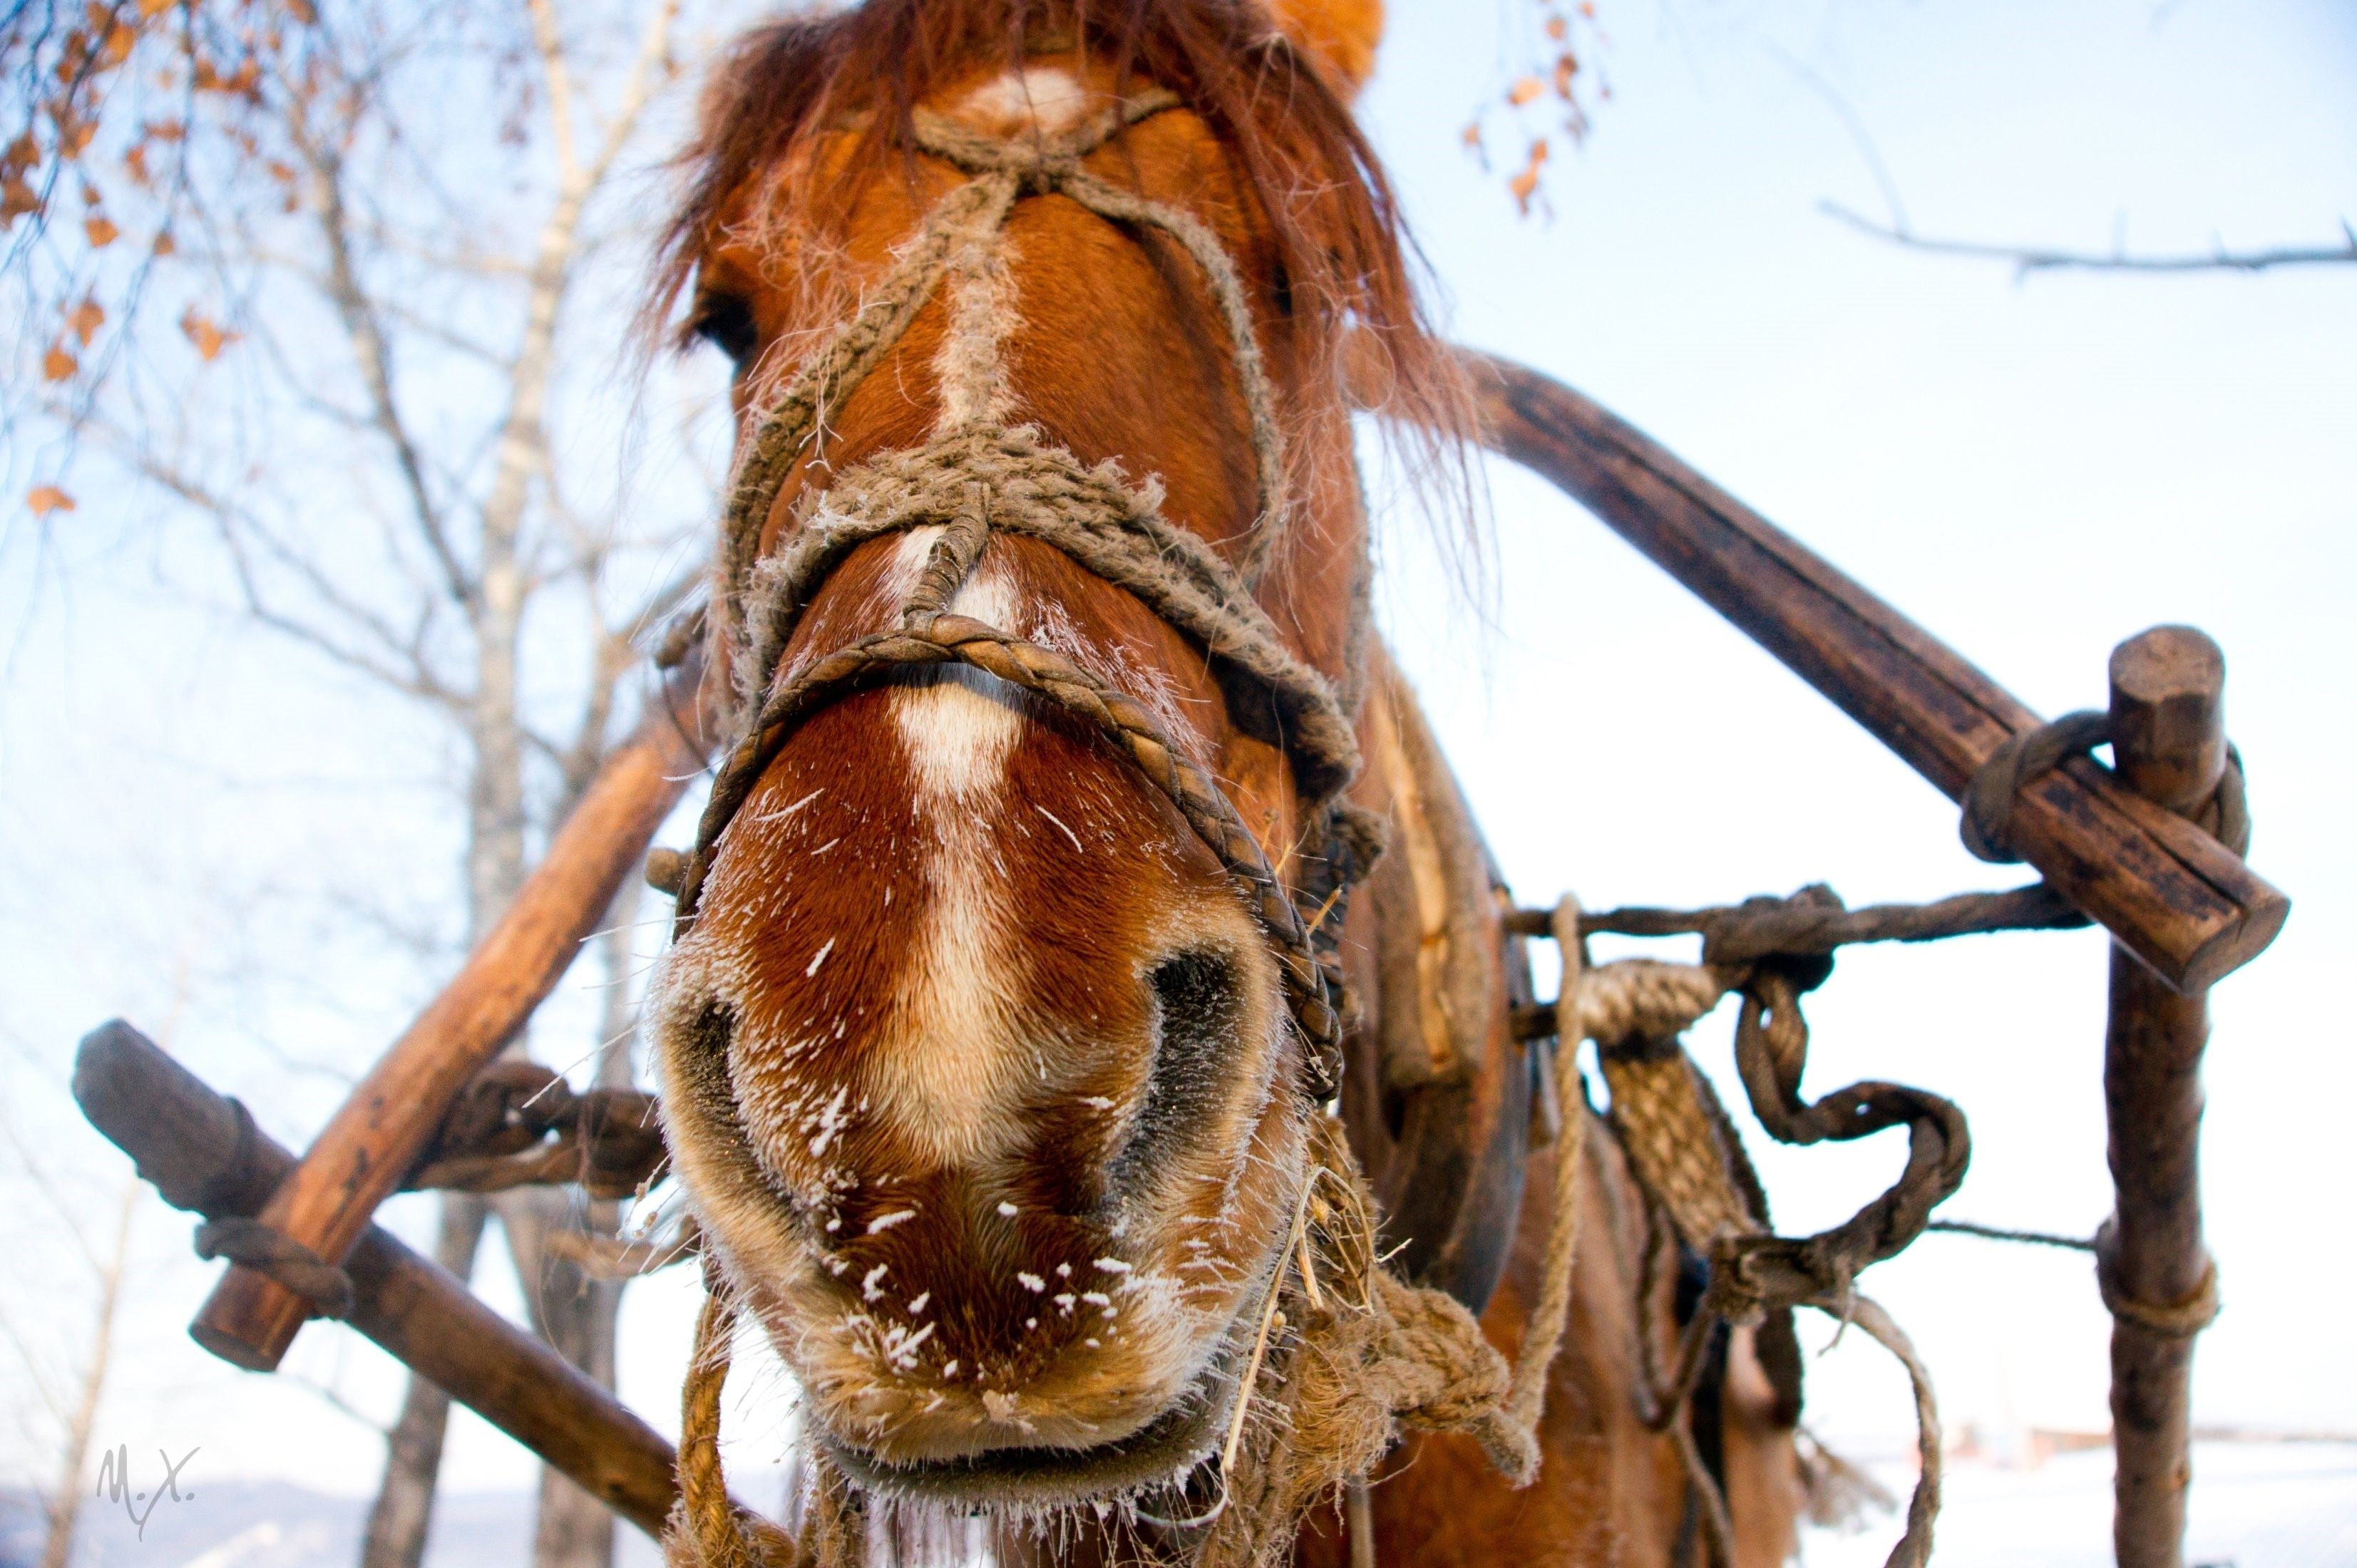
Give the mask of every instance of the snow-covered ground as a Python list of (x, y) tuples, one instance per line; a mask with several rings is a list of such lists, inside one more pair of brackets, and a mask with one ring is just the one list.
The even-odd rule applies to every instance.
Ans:
[[(2198, 1445), (2188, 1563), (2199, 1568), (2345, 1568), (2357, 1563), (2357, 1444), (2207, 1444)], [(191, 1499), (157, 1508), (141, 1538), (118, 1505), (86, 1514), (76, 1568), (305, 1568), (354, 1561), (367, 1503), (289, 1487), (227, 1484), (199, 1487)], [(1960, 1462), (1951, 1470), (1934, 1559), (1943, 1568), (2105, 1568), (2109, 1563), (2111, 1455), (2099, 1450), (2060, 1455), (2032, 1469)], [(469, 1568), (529, 1561), (532, 1498), (522, 1492), (458, 1493), (441, 1498), (425, 1568)], [(1802, 1542), (1803, 1568), (1880, 1568), (1898, 1529), (1888, 1515), (1853, 1534), (1812, 1530)], [(0, 1568), (38, 1563), (39, 1537), (19, 1498), (0, 1498)], [(625, 1528), (617, 1568), (654, 1568), (659, 1560), (651, 1542)], [(1901, 1499), (1913, 1481), (1910, 1466), (1894, 1459), (1867, 1467)]]
[[(2197, 1444), (2186, 1561), (2195, 1568), (2345, 1568), (2357, 1563), (2357, 1444)], [(2112, 1455), (2101, 1449), (2059, 1455), (2034, 1468), (1956, 1462), (1948, 1471), (1933, 1558), (1943, 1568), (2106, 1568), (2110, 1563)], [(1803, 1537), (1802, 1558), (1805, 1568), (1879, 1568), (1898, 1533), (1898, 1520), (1884, 1516), (1853, 1535), (1813, 1529)], [(1865, 1466), (1902, 1502), (1914, 1480), (1911, 1464), (1891, 1461)]]

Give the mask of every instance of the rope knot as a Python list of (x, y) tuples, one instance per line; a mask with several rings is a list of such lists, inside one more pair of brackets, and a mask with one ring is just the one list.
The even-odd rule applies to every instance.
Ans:
[(1018, 175), (1018, 189), (1026, 195), (1042, 195), (1052, 194), (1082, 171), (1082, 156), (1070, 151), (1050, 150), (1043, 152), (1016, 171)]
[(1824, 1236), (1796, 1239), (1761, 1233), (1727, 1237), (1710, 1250), (1710, 1279), (1703, 1305), (1733, 1323), (1756, 1326), (1768, 1313), (1823, 1300), (1845, 1304), (1853, 1298), (1857, 1261), (1836, 1247), (1824, 1245)]
[(259, 1271), (310, 1304), (318, 1316), (338, 1319), (348, 1318), (355, 1301), (354, 1286), (348, 1273), (304, 1243), (254, 1218), (231, 1216), (205, 1220), (196, 1228), (194, 1248), (200, 1259), (226, 1261)]
[(1754, 969), (1773, 969), (1791, 982), (1795, 993), (1805, 993), (1824, 984), (1834, 969), (1834, 955), (1827, 941), (1848, 912), (1842, 899), (1828, 885), (1812, 884), (1786, 898), (1757, 896), (1712, 918), (1704, 927), (1703, 964), (1734, 976)]

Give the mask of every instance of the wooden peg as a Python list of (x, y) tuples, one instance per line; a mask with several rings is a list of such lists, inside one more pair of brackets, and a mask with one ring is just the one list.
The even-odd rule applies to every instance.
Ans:
[(2223, 655), (2208, 635), (2190, 627), (2162, 625), (2120, 644), (2110, 656), (2110, 714), (2118, 774), (2138, 794), (2181, 815), (2194, 811), (2216, 790), (2226, 764), (2227, 744), (2222, 719)]
[[(2120, 1568), (2181, 1568), (2190, 1472), (2191, 1331), (2216, 1284), (2202, 1236), (2198, 1155), (2203, 1101), (2199, 1065), (2209, 1036), (2205, 989), (2175, 992), (2116, 945), (2112, 954), (2104, 1073), (2110, 1163), (2116, 1205), (2099, 1253), (2115, 1311), (2111, 1349), (2115, 1480), (2115, 1546)], [(2214, 641), (2190, 627), (2159, 627), (2122, 643), (2111, 655), (2111, 712), (2117, 775), (2141, 796), (2180, 815), (2191, 815), (2217, 790), (2228, 757), (2222, 702), (2225, 662)]]

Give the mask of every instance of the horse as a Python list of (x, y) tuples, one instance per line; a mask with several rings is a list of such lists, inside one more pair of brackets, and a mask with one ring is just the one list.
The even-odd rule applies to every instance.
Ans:
[[(705, 624), (735, 734), (679, 884), (676, 933), (649, 996), (671, 1156), (702, 1236), (710, 1294), (687, 1393), (673, 1563), (930, 1559), (1349, 1563), (1782, 1562), (1794, 1541), (1796, 1408), (1745, 1326), (1722, 1335), (1694, 1400), (1664, 1423), (1643, 1372), (1695, 1310), (1677, 1255), (1559, 1052), (1516, 1039), (1509, 1020), (1530, 985), (1502, 886), (1410, 691), (1369, 627), (1371, 553), (1351, 429), (1353, 400), (1433, 440), (1411, 457), (1447, 474), (1470, 406), (1422, 311), (1393, 193), (1350, 113), (1382, 31), (1376, 0), (872, 0), (854, 9), (762, 26), (732, 47), (706, 87), (652, 306), (732, 357), (738, 442)], [(803, 1489), (790, 1530), (737, 1509), (717, 1472), (718, 1383), (740, 1313), (783, 1359), (803, 1403)]]

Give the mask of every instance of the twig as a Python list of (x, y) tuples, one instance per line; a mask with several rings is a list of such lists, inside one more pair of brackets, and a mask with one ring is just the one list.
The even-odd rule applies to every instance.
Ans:
[(2010, 262), (2019, 277), (2035, 272), (2068, 269), (2144, 273), (2260, 272), (2286, 266), (2357, 263), (2357, 231), (2343, 220), (2344, 243), (2329, 247), (2284, 247), (2233, 252), (2221, 245), (2206, 254), (2135, 256), (2119, 251), (2107, 254), (2001, 243), (1923, 238), (1903, 226), (1880, 224), (1830, 200), (1818, 203), (1820, 211), (1871, 237), (1922, 252)]
[(346, 204), (341, 155), (317, 142), (299, 115), (289, 115), (290, 140), (310, 167), (313, 213), (329, 260), (327, 293), (343, 325), (368, 393), (373, 420), (391, 449), (403, 477), (418, 531), (444, 573), (452, 595), (464, 604), (474, 603), (480, 587), (460, 561), (426, 481), (424, 460), (394, 398), (390, 348), (378, 317), (376, 304), (362, 285), (351, 247), (351, 222)]
[(1973, 1236), (1987, 1240), (2039, 1245), (2093, 1252), (2095, 1249), (2094, 1240), (2045, 1232), (2002, 1229), (1959, 1220), (1932, 1220), (1926, 1226), (1929, 1230)]

